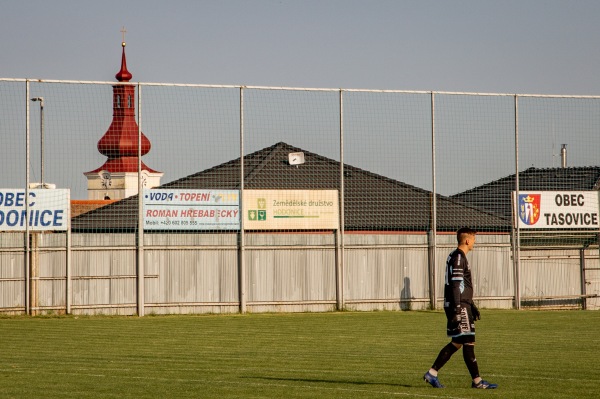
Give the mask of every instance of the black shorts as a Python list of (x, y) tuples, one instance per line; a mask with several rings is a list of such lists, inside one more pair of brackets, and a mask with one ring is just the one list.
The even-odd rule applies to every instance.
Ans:
[(475, 325), (470, 306), (469, 305), (461, 304), (461, 323), (457, 326), (451, 325), (451, 320), (454, 316), (454, 312), (448, 308), (445, 308), (445, 311), (447, 319), (447, 334), (452, 340), (452, 342), (462, 344), (475, 342)]

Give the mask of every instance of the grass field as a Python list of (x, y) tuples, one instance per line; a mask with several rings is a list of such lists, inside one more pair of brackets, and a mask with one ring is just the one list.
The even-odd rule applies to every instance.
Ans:
[(423, 383), (422, 376), (447, 340), (445, 336), (445, 318), (441, 312), (347, 312), (333, 313), (120, 317), (0, 317), (0, 398), (371, 398), (594, 398), (599, 396), (600, 312), (568, 311), (515, 311), (483, 310), (482, 321), (478, 322), (476, 354), (483, 377), (500, 385), (496, 391), (473, 390), (461, 353), (457, 353), (439, 375), (447, 389), (434, 389)]

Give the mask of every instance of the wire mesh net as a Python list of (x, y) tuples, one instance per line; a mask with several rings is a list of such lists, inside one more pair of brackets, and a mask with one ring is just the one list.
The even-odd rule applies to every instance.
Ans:
[[(0, 191), (1, 285), (8, 291), (0, 307), (10, 308), (34, 298), (47, 298), (47, 308), (113, 306), (126, 314), (140, 301), (139, 250), (145, 248), (148, 302), (162, 312), (161, 304), (189, 303), (190, 311), (213, 302), (230, 309), (247, 300), (258, 308), (275, 304), (310, 303), (325, 307), (348, 300), (356, 304), (425, 302), (432, 291), (427, 277), (434, 269), (439, 277), (445, 256), (454, 245), (453, 232), (466, 225), (481, 233), (479, 252), (472, 256), (482, 266), (476, 278), (479, 295), (501, 301), (523, 298), (523, 303), (536, 304), (543, 300), (570, 306), (598, 293), (600, 289), (590, 278), (598, 261), (598, 211), (600, 127), (599, 98), (587, 97), (317, 89), (96, 82), (70, 82), (2, 79), (0, 83), (0, 156), (3, 175)], [(49, 249), (52, 254), (34, 258), (23, 255), (23, 246), (34, 252)], [(44, 268), (13, 268), (13, 258)], [(26, 280), (35, 281), (41, 274), (48, 280), (42, 284), (21, 284)], [(32, 238), (18, 235), (30, 229)], [(245, 262), (248, 270), (237, 270)]]

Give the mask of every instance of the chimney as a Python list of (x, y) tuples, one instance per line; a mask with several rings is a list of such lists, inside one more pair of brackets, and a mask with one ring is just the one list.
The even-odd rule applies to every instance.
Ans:
[(560, 155), (561, 157), (561, 166), (562, 168), (566, 168), (567, 162), (567, 153), (566, 148), (567, 144), (562, 144), (561, 149)]

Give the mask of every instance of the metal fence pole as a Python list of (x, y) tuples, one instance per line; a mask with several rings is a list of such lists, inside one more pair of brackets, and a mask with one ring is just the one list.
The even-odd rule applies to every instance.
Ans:
[(71, 314), (72, 310), (71, 308), (72, 302), (71, 298), (72, 296), (72, 254), (71, 249), (72, 243), (71, 220), (71, 212), (69, 212), (68, 227), (66, 234), (66, 281), (65, 304), (65, 310), (66, 314)]
[(141, 152), (142, 132), (142, 93), (141, 86), (138, 82), (138, 163), (137, 167), (138, 173), (138, 215), (137, 238), (137, 312), (139, 317), (143, 317), (145, 312), (145, 300), (144, 296), (145, 286), (144, 249), (144, 235), (143, 212), (143, 189)]
[(581, 287), (582, 309), (587, 311), (587, 298), (586, 275), (586, 269), (585, 250), (585, 246), (579, 250), (580, 252), (580, 269)]
[(344, 177), (344, 152), (343, 148), (344, 140), (344, 133), (343, 124), (344, 120), (343, 115), (343, 90), (340, 89), (339, 94), (339, 124), (340, 146), (340, 170), (339, 215), (339, 225), (338, 229), (336, 250), (337, 254), (336, 259), (336, 305), (338, 310), (343, 310), (345, 305), (344, 296), (344, 254), (345, 250), (344, 243), (344, 238), (345, 220), (344, 216), (345, 212), (344, 201), (345, 198), (344, 193), (345, 184)]
[(244, 87), (240, 87), (240, 113), (239, 117), (240, 121), (240, 188), (239, 208), (240, 222), (239, 247), (239, 251), (238, 260), (239, 264), (238, 269), (238, 282), (239, 286), (238, 290), (239, 296), (239, 309), (240, 313), (246, 313), (246, 309), (247, 305), (246, 300), (246, 275), (245, 252), (245, 235), (243, 202), (244, 184)]
[(431, 91), (431, 126), (432, 148), (432, 198), (431, 231), (429, 243), (430, 253), (429, 275), (430, 297), (430, 305), (432, 309), (437, 309), (436, 271), (437, 233), (437, 212), (436, 189), (436, 168), (435, 133), (435, 93)]
[[(29, 189), (30, 167), (30, 109), (29, 105), (30, 89), (30, 84), (29, 80), (26, 80), (26, 91), (25, 95), (26, 109), (26, 149), (25, 147), (26, 155), (26, 165), (25, 198), (26, 196), (25, 207), (26, 215), (29, 215)], [(24, 244), (25, 249), (24, 258), (24, 289), (25, 293), (24, 306), (25, 314), (30, 314), (30, 235), (30, 230), (29, 223), (25, 223)]]
[(513, 237), (514, 248), (513, 255), (514, 273), (515, 295), (515, 308), (520, 310), (521, 306), (520, 268), (520, 232), (517, 213), (518, 208), (519, 190), (519, 146), (518, 101), (518, 96), (514, 95), (514, 100), (515, 124), (514, 128), (515, 132), (515, 197), (513, 207), (513, 222), (515, 226), (515, 233)]

